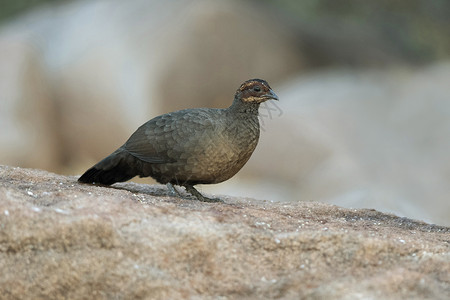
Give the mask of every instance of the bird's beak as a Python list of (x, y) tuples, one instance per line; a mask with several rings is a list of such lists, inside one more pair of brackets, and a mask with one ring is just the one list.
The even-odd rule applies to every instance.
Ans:
[(264, 95), (265, 98), (279, 101), (279, 99), (277, 95), (276, 95), (272, 89), (270, 89), (269, 92)]

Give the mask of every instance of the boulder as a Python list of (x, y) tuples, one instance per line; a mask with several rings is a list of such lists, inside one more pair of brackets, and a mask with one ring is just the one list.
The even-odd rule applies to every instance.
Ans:
[(302, 70), (305, 64), (295, 31), (279, 18), (273, 18), (270, 10), (265, 5), (254, 2), (190, 0), (164, 1), (152, 0), (116, 1), (78, 1), (40, 8), (3, 25), (0, 29), (0, 98), (7, 103), (0, 111), (0, 122), (7, 122), (9, 133), (0, 133), (0, 143), (8, 146), (0, 148), (0, 159), (2, 163), (57, 171), (80, 170), (104, 156), (123, 143), (136, 128), (153, 117), (165, 112), (193, 107), (225, 107), (231, 104), (235, 91), (244, 80), (261, 77), (273, 83)]
[(62, 176), (39, 170), (0, 166), (0, 293), (3, 299), (31, 298), (36, 299), (85, 298), (108, 299), (180, 299), (242, 298), (251, 299), (271, 298), (294, 299), (444, 299), (450, 296), (450, 263), (449, 228), (430, 224), (369, 209), (348, 209), (316, 202), (277, 202), (222, 196), (224, 203), (205, 203), (187, 198), (169, 197), (164, 186), (129, 183), (116, 184), (112, 188), (79, 184), (74, 176)]

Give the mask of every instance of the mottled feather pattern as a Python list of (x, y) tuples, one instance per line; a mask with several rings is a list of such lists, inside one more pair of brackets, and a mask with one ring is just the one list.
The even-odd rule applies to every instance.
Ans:
[(151, 176), (161, 183), (171, 183), (185, 186), (198, 197), (204, 198), (192, 186), (196, 184), (218, 183), (229, 179), (239, 171), (249, 159), (258, 142), (260, 132), (259, 128), (258, 111), (259, 103), (272, 99), (279, 100), (265, 80), (255, 79), (244, 82), (236, 92), (232, 105), (226, 109), (213, 109), (209, 108), (187, 109), (169, 113), (154, 118), (141, 126), (131, 136), (125, 144), (86, 172), (79, 178), (80, 182), (108, 184), (127, 180), (135, 176), (147, 177)]

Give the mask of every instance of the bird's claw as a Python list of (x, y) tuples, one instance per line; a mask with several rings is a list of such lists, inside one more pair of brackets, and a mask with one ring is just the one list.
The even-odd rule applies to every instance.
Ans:
[(184, 185), (184, 188), (185, 186), (187, 192), (188, 192), (199, 200), (199, 201), (213, 203), (218, 202), (222, 202), (224, 201), (218, 198), (209, 198), (204, 196), (199, 192), (191, 185)]

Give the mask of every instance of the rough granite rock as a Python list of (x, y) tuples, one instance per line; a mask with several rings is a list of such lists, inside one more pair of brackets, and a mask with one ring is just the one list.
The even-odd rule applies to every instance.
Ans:
[(167, 196), (165, 186), (124, 183), (108, 188), (77, 184), (76, 177), (62, 176), (37, 170), (0, 166), (0, 294), (3, 299), (79, 299), (83, 298), (98, 299), (243, 299), (279, 298), (287, 299), (448, 299), (450, 295), (450, 228), (426, 223), (366, 209), (346, 209), (322, 203), (293, 203), (275, 202), (221, 196), (225, 203), (205, 203)]

